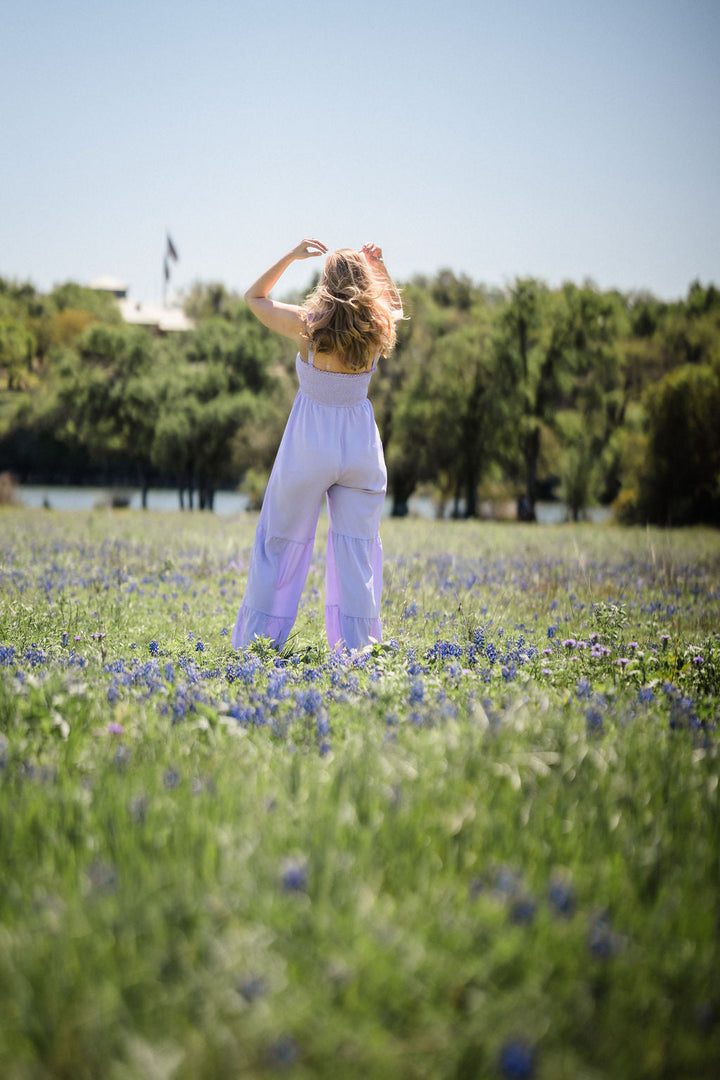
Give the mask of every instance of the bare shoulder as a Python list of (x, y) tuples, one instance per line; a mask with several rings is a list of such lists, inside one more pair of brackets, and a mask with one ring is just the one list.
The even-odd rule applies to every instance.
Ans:
[(305, 327), (305, 313), (302, 307), (273, 300), (267, 297), (246, 297), (246, 301), (256, 317), (268, 328), (296, 342), (299, 346), (304, 339)]

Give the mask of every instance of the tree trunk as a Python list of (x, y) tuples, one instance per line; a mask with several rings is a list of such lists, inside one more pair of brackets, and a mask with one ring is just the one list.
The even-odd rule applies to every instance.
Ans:
[(474, 461), (466, 460), (465, 477), (465, 495), (466, 499), (465, 514), (465, 518), (473, 518), (477, 517), (477, 469)]
[(145, 470), (141, 464), (138, 467), (139, 482), (141, 490), (141, 506), (143, 510), (147, 510), (147, 500), (149, 488), (149, 484)]
[(537, 499), (537, 468), (540, 446), (540, 434), (539, 429), (534, 429), (527, 438), (525, 458), (526, 462), (526, 490), (522, 516), (518, 514), (522, 520), (535, 522), (537, 520), (535, 507)]
[(408, 515), (408, 501), (415, 488), (415, 481), (408, 476), (404, 476), (397, 472), (393, 477), (391, 484), (391, 490), (393, 502), (391, 513), (392, 517), (403, 517)]

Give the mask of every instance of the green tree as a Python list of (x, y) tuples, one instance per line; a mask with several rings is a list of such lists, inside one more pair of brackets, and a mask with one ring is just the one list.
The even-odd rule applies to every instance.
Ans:
[(78, 441), (89, 449), (91, 454), (103, 458), (121, 454), (134, 463), (141, 489), (143, 508), (147, 506), (150, 454), (158, 412), (158, 397), (154, 367), (161, 359), (163, 346), (144, 329), (98, 323), (90, 326), (78, 339), (78, 362), (73, 364), (70, 349), (63, 353), (56, 407), (62, 431), (69, 441)]
[(12, 317), (0, 319), (0, 369), (4, 369), (8, 390), (26, 390), (36, 350), (36, 339), (21, 321)]
[(601, 293), (588, 283), (581, 287), (566, 283), (562, 290), (568, 323), (567, 358), (571, 379), (568, 402), (571, 421), (563, 428), (559, 412), (555, 414), (554, 426), (561, 434), (565, 449), (560, 470), (564, 498), (573, 519), (577, 520), (590, 502), (604, 490), (613, 498), (619, 485), (613, 478), (620, 468), (612, 443), (612, 435), (623, 422), (628, 401), (628, 390), (623, 370), (622, 340), (629, 328), (625, 299), (615, 292)]
[[(394, 516), (406, 513), (408, 500), (419, 482), (428, 480), (447, 493), (449, 484), (455, 491), (459, 456), (453, 456), (450, 474), (438, 458), (439, 451), (445, 454), (450, 431), (455, 432), (456, 413), (449, 422), (452, 427), (444, 431), (445, 438), (436, 438), (436, 417), (440, 415), (448, 398), (452, 398), (455, 375), (445, 380), (439, 370), (453, 351), (440, 348), (445, 339), (473, 322), (475, 311), (485, 309), (485, 294), (465, 278), (457, 279), (448, 271), (441, 271), (435, 279), (415, 278), (402, 289), (404, 310), (409, 319), (399, 324), (397, 347), (388, 359), (383, 359), (371, 386), (371, 396), (387, 456), (389, 490), (392, 495)], [(464, 356), (465, 343), (459, 338), (457, 344)], [(439, 388), (442, 392), (440, 400), (436, 400)]]
[(120, 324), (122, 320), (119, 307), (114, 296), (109, 293), (82, 286), (75, 282), (67, 282), (54, 288), (48, 297), (48, 308), (58, 312), (62, 312), (68, 309), (84, 312), (92, 316), (96, 321), (114, 324)]
[(513, 472), (513, 451), (524, 489), (519, 508), (520, 516), (528, 520), (536, 520), (535, 507), (538, 495), (538, 466), (543, 425), (552, 424), (556, 408), (562, 401), (569, 377), (569, 351), (570, 327), (564, 299), (561, 295), (552, 295), (544, 284), (534, 279), (519, 279), (511, 289), (499, 319), (496, 346), (498, 362), (498, 384), (507, 395), (513, 412), (515, 437), (512, 447), (508, 447), (507, 466)]
[(485, 304), (476, 302), (467, 321), (439, 339), (426, 367), (415, 367), (398, 401), (389, 451), (390, 471), (402, 464), (417, 482), (430, 482), (439, 492), (441, 509), (448, 498), (454, 497), (456, 516), (459, 512), (460, 499), (464, 498), (465, 516), (476, 516), (478, 483), (494, 456), (503, 421), (501, 396), (496, 392), (489, 315)]
[(637, 513), (640, 518), (664, 524), (679, 524), (720, 521), (720, 365), (683, 365), (668, 375), (657, 385), (647, 389), (646, 404), (648, 423), (646, 455), (640, 478)]

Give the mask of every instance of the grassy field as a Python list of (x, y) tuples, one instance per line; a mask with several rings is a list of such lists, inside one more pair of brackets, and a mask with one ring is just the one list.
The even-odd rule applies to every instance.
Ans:
[(385, 643), (352, 658), (329, 655), (323, 631), (323, 535), (319, 540), (294, 638), (280, 656), (264, 644), (236, 654), (228, 638), (243, 587), (256, 518), (6, 510), (0, 514), (0, 1073), (7, 1080), (178, 1080), (289, 1075), (299, 1078), (524, 1078), (575, 1080), (714, 1077), (720, 1063), (720, 823), (718, 754), (720, 705), (720, 534), (391, 520), (383, 524)]

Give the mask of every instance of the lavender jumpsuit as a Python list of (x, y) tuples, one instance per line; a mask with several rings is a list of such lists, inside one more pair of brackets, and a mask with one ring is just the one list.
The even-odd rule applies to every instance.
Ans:
[(322, 497), (327, 496), (329, 519), (326, 566), (326, 632), (331, 648), (359, 649), (381, 637), (382, 548), (378, 530), (386, 489), (386, 472), (381, 441), (367, 393), (371, 376), (377, 365), (377, 355), (370, 371), (353, 374), (330, 372), (314, 367), (312, 350), (306, 364), (298, 354), (296, 366), (300, 386), (274, 463), (257, 528), (246, 590), (232, 634), (232, 644), (236, 649), (263, 635), (281, 646), (292, 629), (310, 564)]

